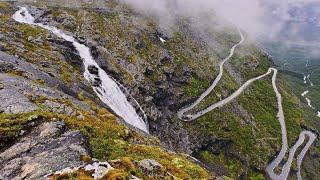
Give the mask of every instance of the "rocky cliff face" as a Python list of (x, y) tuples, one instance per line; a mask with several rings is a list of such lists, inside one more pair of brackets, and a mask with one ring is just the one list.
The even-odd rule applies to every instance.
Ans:
[[(213, 29), (201, 35), (188, 26), (188, 21), (180, 19), (173, 34), (166, 34), (151, 20), (136, 12), (111, 0), (99, 8), (92, 8), (93, 5), (84, 4), (84, 8), (59, 7), (54, 4), (40, 2), (27, 5), (37, 21), (55, 26), (68, 32), (80, 42), (87, 45), (99, 66), (128, 89), (130, 94), (139, 102), (148, 117), (151, 137), (123, 125), (121, 119), (116, 117), (109, 108), (95, 96), (92, 89), (82, 76), (84, 70), (81, 59), (71, 44), (40, 28), (18, 23), (11, 19), (11, 15), (17, 10), (17, 3), (0, 3), (0, 64), (1, 94), (0, 116), (1, 162), (0, 171), (4, 179), (42, 177), (68, 167), (77, 167), (86, 163), (80, 157), (87, 156), (109, 162), (116, 170), (105, 172), (105, 176), (110, 177), (172, 178), (172, 177), (197, 179), (228, 176), (236, 179), (265, 178), (264, 168), (281, 147), (280, 127), (276, 118), (276, 99), (272, 89), (271, 80), (267, 78), (249, 88), (243, 95), (225, 107), (213, 111), (196, 121), (188, 123), (181, 122), (175, 113), (182, 107), (190, 103), (206, 89), (218, 73), (217, 65), (220, 60), (227, 56), (229, 50), (240, 38), (232, 27), (227, 30)], [(248, 79), (264, 73), (273, 64), (271, 59), (252, 42), (248, 41), (237, 50), (235, 55), (225, 67), (226, 71), (219, 85), (199, 107), (203, 108), (229, 95)], [(299, 101), (281, 78), (279, 82), (284, 99), (284, 106), (287, 116), (289, 141), (292, 145), (303, 127), (307, 127), (317, 132), (317, 127), (309, 114), (301, 109)], [(319, 146), (318, 141), (309, 154), (304, 165), (304, 176), (317, 176), (319, 165)], [(80, 168), (67, 176), (83, 175), (93, 176)], [(195, 156), (202, 162), (200, 167), (184, 154)], [(71, 155), (62, 156), (60, 152), (66, 152)], [(27, 149), (19, 147), (30, 143)], [(40, 164), (45, 164), (39, 170), (35, 170)], [(28, 165), (28, 158), (33, 160)]]
[[(15, 22), (11, 17), (18, 8), (17, 4), (0, 2), (1, 41), (0, 64), (1, 93), (0, 97), (2, 101), (0, 119), (0, 144), (1, 154), (0, 179), (46, 179), (50, 176), (56, 178), (70, 178), (99, 179), (154, 178), (209, 178), (214, 176), (189, 159), (187, 155), (175, 153), (161, 148), (158, 139), (138, 132), (134, 128), (129, 129), (122, 124), (122, 120), (114, 115), (110, 109), (96, 97), (90, 85), (83, 77), (83, 67), (82, 60), (71, 44), (40, 28)], [(48, 8), (37, 8), (33, 6), (28, 6), (35, 17), (42, 18), (53, 15), (53, 11)], [(69, 9), (55, 22), (59, 24), (69, 24)]]

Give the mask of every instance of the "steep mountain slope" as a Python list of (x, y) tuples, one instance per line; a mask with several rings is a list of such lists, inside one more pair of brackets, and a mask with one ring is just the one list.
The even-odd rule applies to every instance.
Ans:
[[(281, 135), (280, 126), (276, 117), (277, 109), (277, 100), (271, 84), (271, 75), (251, 85), (240, 97), (223, 107), (212, 111), (193, 122), (182, 122), (176, 115), (178, 110), (195, 100), (201, 93), (207, 89), (218, 73), (218, 63), (228, 55), (230, 48), (241, 39), (235, 29), (210, 29), (200, 34), (189, 26), (187, 19), (179, 18), (173, 34), (167, 34), (159, 29), (156, 23), (129, 8), (112, 1), (99, 8), (91, 8), (95, 4), (85, 4), (83, 9), (52, 6), (48, 2), (32, 4), (38, 8), (30, 7), (37, 22), (46, 23), (67, 31), (78, 41), (88, 46), (100, 67), (127, 88), (129, 92), (140, 104), (148, 117), (150, 134), (158, 137), (160, 141), (133, 128), (129, 129), (116, 122), (122, 122), (94, 93), (90, 85), (82, 76), (84, 69), (81, 59), (71, 44), (41, 28), (15, 22), (10, 16), (18, 9), (16, 4), (0, 3), (0, 37), (1, 77), (3, 85), (1, 98), (6, 102), (11, 102), (9, 109), (2, 105), (1, 124), (1, 149), (5, 150), (18, 139), (33, 131), (33, 127), (45, 121), (65, 121), (68, 129), (79, 130), (88, 140), (88, 145), (93, 157), (102, 160), (116, 160), (113, 166), (119, 169), (118, 175), (133, 175), (144, 178), (160, 178), (174, 176), (181, 178), (208, 179), (210, 175), (208, 171), (194, 164), (188, 156), (161, 149), (160, 146), (173, 151), (189, 154), (198, 158), (214, 176), (226, 176), (237, 179), (262, 179), (266, 177), (265, 168), (281, 148)], [(225, 65), (225, 72), (216, 88), (197, 108), (203, 109), (215, 102), (228, 96), (242, 85), (247, 80), (265, 73), (273, 64), (272, 59), (249, 40), (246, 40), (235, 52), (234, 56)], [(277, 82), (283, 101), (290, 147), (294, 144), (302, 129), (309, 129), (318, 134), (319, 124), (313, 114), (302, 110), (299, 99), (292, 92), (280, 74)], [(319, 177), (319, 144), (317, 140), (304, 160), (302, 177)], [(156, 159), (163, 167), (155, 173), (147, 173), (134, 162), (146, 158)], [(78, 166), (78, 159), (68, 166)], [(290, 177), (295, 177), (295, 164)], [(30, 172), (23, 171), (29, 176)]]
[[(159, 147), (159, 140), (135, 130), (131, 130), (120, 124), (121, 119), (115, 116), (95, 95), (90, 85), (82, 76), (83, 67), (82, 62), (72, 45), (42, 29), (25, 24), (15, 22), (11, 17), (18, 8), (14, 5), (7, 3), (1, 3), (1, 52), (0, 56), (1, 64), (1, 98), (4, 103), (1, 106), (1, 146), (0, 163), (1, 179), (24, 178), (39, 178), (68, 167), (76, 167), (92, 162), (91, 157), (107, 160), (116, 169), (108, 171), (104, 166), (98, 168), (100, 176), (119, 178), (126, 178), (134, 175), (143, 178), (177, 177), (182, 178), (208, 178), (212, 176), (207, 171), (195, 164), (185, 155), (168, 151)], [(87, 178), (91, 176), (91, 171), (80, 170), (67, 176), (71, 177), (77, 176)], [(145, 163), (147, 158), (155, 159), (158, 163)], [(50, 124), (42, 124), (46, 122)], [(63, 177), (67, 177), (64, 173)]]

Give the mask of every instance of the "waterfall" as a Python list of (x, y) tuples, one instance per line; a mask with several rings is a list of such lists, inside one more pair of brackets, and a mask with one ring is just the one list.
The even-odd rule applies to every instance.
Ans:
[[(76, 41), (72, 36), (68, 35), (55, 27), (47, 25), (40, 23), (36, 23), (34, 18), (28, 11), (26, 7), (22, 7), (13, 15), (13, 19), (20, 23), (24, 23), (40, 27), (50, 31), (54, 34), (63, 39), (69, 42), (71, 42), (78, 52), (83, 61), (85, 68), (84, 76), (87, 81), (91, 84), (93, 89), (102, 102), (103, 102), (115, 112), (119, 116), (124, 119), (125, 122), (147, 133), (148, 133), (147, 120), (145, 114), (142, 119), (137, 113), (135, 109), (128, 101), (127, 97), (122, 91), (120, 86), (103, 70), (99, 66), (93, 58), (88, 47)], [(138, 106), (143, 113), (143, 111), (139, 105)]]

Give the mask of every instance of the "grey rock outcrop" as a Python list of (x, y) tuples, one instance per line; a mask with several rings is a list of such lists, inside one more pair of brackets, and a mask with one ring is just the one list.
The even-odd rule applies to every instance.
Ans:
[(50, 109), (50, 111), (54, 112), (55, 113), (65, 114), (69, 116), (72, 115), (73, 111), (73, 109), (71, 107), (67, 106), (64, 104), (59, 103), (47, 100), (44, 102), (44, 106), (45, 106)]
[(81, 165), (80, 156), (90, 154), (85, 137), (78, 131), (66, 131), (65, 123), (60, 121), (56, 122), (50, 122), (42, 124), (29, 134), (21, 139), (12, 146), (0, 154), (0, 179), (45, 179), (45, 176), (61, 169), (68, 167), (72, 167)]
[(75, 24), (76, 20), (73, 16), (72, 16), (66, 13), (62, 13), (64, 14), (60, 14), (57, 18), (57, 22), (60, 23), (65, 26), (65, 27), (69, 29), (73, 29), (77, 27), (76, 22)]
[(163, 166), (159, 163), (153, 159), (145, 159), (141, 160), (138, 164), (138, 166), (142, 169), (146, 171), (152, 172), (153, 171), (160, 170)]
[(5, 113), (14, 114), (25, 113), (37, 110), (38, 108), (38, 106), (33, 103), (30, 102), (24, 95), (13, 89), (3, 89), (1, 90), (0, 91), (0, 103), (0, 111), (4, 112)]

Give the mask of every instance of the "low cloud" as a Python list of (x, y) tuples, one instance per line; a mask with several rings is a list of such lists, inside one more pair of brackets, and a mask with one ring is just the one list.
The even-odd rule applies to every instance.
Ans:
[(236, 26), (244, 30), (253, 38), (262, 41), (285, 41), (286, 46), (309, 44), (307, 45), (317, 46), (320, 39), (320, 0), (230, 0), (120, 0), (120, 2), (128, 4), (139, 12), (152, 17), (157, 21), (162, 29), (170, 31), (176, 22), (176, 17), (184, 16), (194, 20), (192, 22), (194, 27), (202, 28), (211, 27), (216, 28), (218, 24), (223, 26), (227, 26), (231, 25)]

